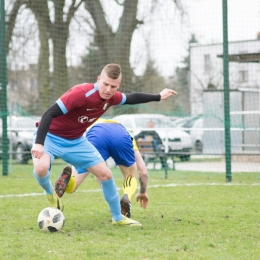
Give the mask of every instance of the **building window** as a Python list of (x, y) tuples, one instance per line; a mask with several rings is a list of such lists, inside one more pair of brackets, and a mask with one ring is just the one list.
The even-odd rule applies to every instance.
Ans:
[(206, 54), (208, 55), (204, 55), (204, 70), (205, 72), (209, 72), (211, 67), (210, 60), (210, 55)]
[(248, 82), (248, 71), (239, 71), (239, 75), (238, 73), (239, 77), (239, 81), (240, 83), (247, 82)]

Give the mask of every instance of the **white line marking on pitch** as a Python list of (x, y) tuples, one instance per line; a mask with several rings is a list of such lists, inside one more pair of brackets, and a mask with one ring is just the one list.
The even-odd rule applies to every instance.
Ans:
[[(188, 186), (260, 186), (260, 183), (245, 184), (239, 183), (184, 183), (186, 184), (170, 183), (172, 184), (156, 185), (148, 186), (148, 189), (152, 188), (165, 187), (169, 187)], [(25, 193), (23, 194), (12, 194), (0, 195), (0, 198), (6, 198), (21, 197), (40, 196), (45, 195), (42, 193)], [(101, 189), (96, 189), (94, 190), (78, 190), (77, 192), (87, 193), (96, 192), (101, 192)], [(122, 189), (118, 189), (116, 190), (120, 190)]]

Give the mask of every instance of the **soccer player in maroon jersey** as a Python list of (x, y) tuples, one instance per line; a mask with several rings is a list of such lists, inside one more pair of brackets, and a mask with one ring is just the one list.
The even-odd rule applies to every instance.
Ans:
[(50, 181), (50, 171), (52, 163), (55, 158), (61, 158), (66, 162), (73, 165), (77, 168), (85, 168), (99, 179), (102, 187), (103, 195), (109, 206), (112, 216), (112, 224), (117, 225), (142, 226), (139, 222), (126, 217), (121, 214), (120, 200), (112, 174), (112, 173), (97, 150), (83, 135), (86, 129), (100, 117), (105, 113), (108, 108), (114, 105), (135, 104), (164, 100), (177, 93), (173, 90), (169, 89), (164, 89), (158, 94), (133, 93), (129, 94), (125, 94), (118, 91), (120, 86), (122, 77), (121, 68), (118, 64), (108, 64), (103, 69), (95, 84), (86, 83), (74, 86), (65, 93), (49, 108), (43, 114), (37, 130), (34, 136), (34, 143), (30, 153), (33, 155), (34, 175), (38, 183), (44, 190), (47, 198), (51, 205), (62, 210), (64, 209), (62, 201), (56, 194)]

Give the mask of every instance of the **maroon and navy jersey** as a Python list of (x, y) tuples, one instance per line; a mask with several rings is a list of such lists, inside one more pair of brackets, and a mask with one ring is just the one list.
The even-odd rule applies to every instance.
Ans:
[(93, 84), (86, 83), (74, 86), (61, 96), (56, 102), (64, 114), (58, 117), (53, 118), (49, 130), (49, 132), (55, 135), (66, 138), (71, 139), (80, 138), (78, 137), (82, 136), (86, 129), (105, 113), (108, 108), (114, 105), (123, 104), (125, 103), (126, 98), (125, 94), (117, 91), (110, 99), (104, 100), (100, 97), (98, 90), (98, 84)]

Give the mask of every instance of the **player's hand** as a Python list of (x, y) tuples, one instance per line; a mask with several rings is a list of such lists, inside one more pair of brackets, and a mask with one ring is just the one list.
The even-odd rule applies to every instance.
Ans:
[(136, 196), (136, 200), (137, 202), (140, 201), (140, 206), (145, 209), (147, 207), (149, 198), (147, 193), (138, 193)]
[(171, 96), (173, 95), (177, 95), (177, 92), (171, 89), (167, 89), (168, 88), (164, 89), (164, 90), (160, 92), (161, 98), (161, 100), (165, 100)]
[(31, 153), (33, 157), (39, 159), (43, 156), (44, 152), (43, 145), (39, 144), (34, 144), (31, 150)]

